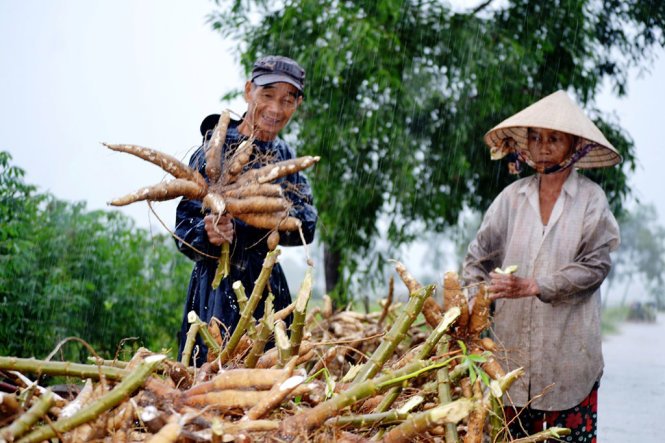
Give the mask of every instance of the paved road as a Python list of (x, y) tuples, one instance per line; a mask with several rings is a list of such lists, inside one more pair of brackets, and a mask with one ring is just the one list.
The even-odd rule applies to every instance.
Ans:
[(659, 443), (665, 441), (665, 314), (659, 314), (656, 324), (630, 322), (623, 324), (618, 335), (610, 335), (603, 342), (605, 369), (599, 392), (598, 443)]

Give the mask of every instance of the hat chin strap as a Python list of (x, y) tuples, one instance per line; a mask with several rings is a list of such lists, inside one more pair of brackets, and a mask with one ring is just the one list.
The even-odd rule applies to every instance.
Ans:
[(537, 166), (522, 150), (517, 150), (517, 154), (518, 160), (528, 164), (538, 172), (542, 174), (549, 174), (557, 172), (567, 168), (571, 166), (583, 157), (594, 148), (598, 146), (598, 143), (589, 142), (582, 148), (576, 151), (559, 164), (548, 168), (544, 168)]

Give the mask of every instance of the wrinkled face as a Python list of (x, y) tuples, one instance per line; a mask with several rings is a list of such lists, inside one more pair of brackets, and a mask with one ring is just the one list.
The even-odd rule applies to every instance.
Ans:
[[(245, 130), (253, 131), (257, 139), (264, 141), (271, 141), (275, 139), (279, 131), (284, 128), (302, 100), (302, 96), (298, 96), (298, 90), (292, 85), (284, 82), (280, 82), (262, 86), (258, 86), (251, 82), (246, 82), (244, 97), (248, 104), (248, 110), (244, 121), (246, 125)], [(249, 134), (241, 130), (245, 135)]]
[(528, 148), (534, 163), (540, 168), (550, 168), (563, 162), (572, 153), (574, 136), (564, 132), (541, 128), (528, 128)]

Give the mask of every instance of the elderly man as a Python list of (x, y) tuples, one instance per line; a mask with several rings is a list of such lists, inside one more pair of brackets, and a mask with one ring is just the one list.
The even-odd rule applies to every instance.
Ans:
[[(239, 320), (239, 310), (232, 287), (233, 282), (241, 281), (247, 292), (252, 291), (268, 250), (266, 241), (267, 231), (250, 226), (229, 216), (214, 217), (202, 210), (201, 201), (183, 199), (178, 206), (176, 217), (176, 242), (180, 251), (195, 261), (188, 291), (179, 341), (179, 359), (182, 353), (188, 328), (187, 313), (193, 310), (206, 322), (219, 320), (222, 334), (233, 331)], [(242, 141), (252, 137), (261, 158), (268, 158), (275, 162), (295, 158), (295, 153), (278, 135), (288, 122), (303, 100), (305, 72), (295, 61), (283, 56), (270, 56), (259, 59), (254, 65), (250, 79), (245, 83), (244, 93), (247, 109), (241, 120), (230, 120), (222, 153), (238, 146)], [(306, 179), (300, 172), (281, 179), (282, 187), (293, 205), (289, 215), (298, 218), (302, 223), (302, 229), (306, 243), (312, 242), (317, 220), (317, 213), (312, 203), (312, 192)], [(292, 302), (286, 279), (280, 265), (276, 263), (269, 280), (269, 284), (254, 314), (256, 318), (262, 317), (265, 297), (269, 291), (275, 296), (274, 305), (277, 311)], [(207, 116), (201, 125), (203, 144), (192, 156), (189, 165), (205, 176), (205, 151), (219, 115)], [(221, 247), (225, 242), (230, 245), (230, 273), (215, 290), (212, 287)], [(286, 246), (299, 245), (303, 243), (298, 232), (283, 232), (280, 236), (280, 244)], [(199, 337), (195, 353), (197, 366), (206, 361), (207, 349)], [(254, 162), (253, 167), (259, 167), (261, 162)]]

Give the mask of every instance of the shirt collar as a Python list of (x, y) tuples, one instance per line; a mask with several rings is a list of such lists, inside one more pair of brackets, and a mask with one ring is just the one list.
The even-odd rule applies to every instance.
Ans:
[[(561, 190), (571, 197), (575, 197), (578, 191), (579, 186), (580, 176), (576, 169), (572, 169)], [(538, 195), (540, 177), (538, 173), (536, 173), (524, 180), (520, 185), (518, 193), (523, 194), (534, 194)]]

